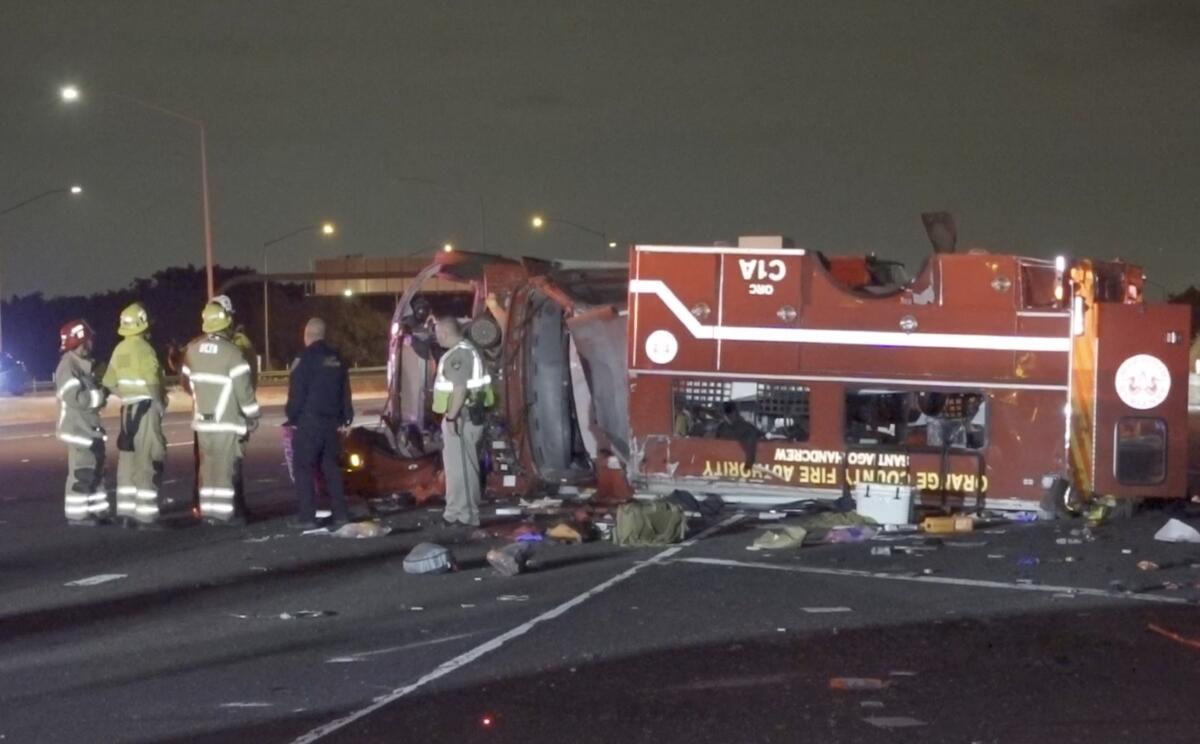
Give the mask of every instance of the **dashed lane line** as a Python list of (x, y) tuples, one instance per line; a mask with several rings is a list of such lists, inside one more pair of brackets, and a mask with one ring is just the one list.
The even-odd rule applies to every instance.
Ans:
[(338, 731), (382, 708), (415, 692), (428, 684), (472, 663), (487, 654), (528, 633), (538, 625), (557, 618), (592, 598), (625, 581), (646, 567), (661, 564), (684, 549), (707, 537), (720, 531), (742, 519), (743, 515), (739, 513), (705, 530), (691, 540), (663, 550), (644, 562), (639, 563), (565, 602), (502, 634), (447, 661), (409, 685), (403, 686), (377, 698), (369, 705), (319, 727), (293, 740), (292, 744), (310, 744)]

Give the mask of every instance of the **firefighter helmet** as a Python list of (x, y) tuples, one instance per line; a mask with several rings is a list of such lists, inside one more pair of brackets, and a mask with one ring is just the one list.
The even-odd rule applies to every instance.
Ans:
[(221, 294), (214, 297), (209, 302), (219, 305), (231, 316), (234, 314), (234, 308), (231, 299), (226, 295)]
[(140, 335), (149, 329), (149, 321), (147, 313), (143, 305), (139, 302), (134, 302), (125, 308), (120, 315), (118, 334), (123, 337)]
[(94, 333), (89, 324), (80, 318), (69, 322), (61, 326), (60, 333), (61, 351), (73, 351), (94, 338)]
[(233, 321), (232, 315), (221, 303), (214, 301), (209, 302), (204, 308), (202, 312), (202, 330), (206, 333), (215, 333), (227, 329), (231, 326)]

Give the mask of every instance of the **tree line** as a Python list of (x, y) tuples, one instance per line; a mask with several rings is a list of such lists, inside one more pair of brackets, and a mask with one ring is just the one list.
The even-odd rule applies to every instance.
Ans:
[[(146, 278), (139, 278), (123, 289), (84, 296), (45, 297), (39, 292), (4, 301), (2, 314), (4, 350), (24, 363), (36, 379), (50, 379), (59, 359), (59, 329), (66, 321), (83, 317), (97, 333), (96, 358), (106, 360), (119, 338), (116, 333), (120, 311), (135, 300), (144, 304), (152, 320), (151, 339), (164, 365), (171, 346), (183, 346), (200, 334), (200, 314), (207, 297), (204, 267), (187, 266), (163, 269)], [(327, 320), (331, 341), (337, 345), (349, 363), (355, 366), (372, 366), (385, 364), (388, 332), (394, 299), (390, 296), (323, 297), (307, 295), (303, 284), (271, 284), (270, 289), (270, 347), (273, 369), (284, 368), (302, 348), (302, 328), (308, 317), (318, 314)], [(232, 287), (228, 292), (235, 306), (236, 322), (254, 343), (260, 356), (263, 352), (263, 296), (261, 283), (250, 282)], [(218, 287), (236, 277), (254, 273), (253, 269), (215, 267), (215, 279)]]

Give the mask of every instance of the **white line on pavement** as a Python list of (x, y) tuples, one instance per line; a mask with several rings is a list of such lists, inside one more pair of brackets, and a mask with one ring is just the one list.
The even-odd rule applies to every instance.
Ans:
[(470, 664), (485, 655), (526, 634), (538, 625), (557, 618), (595, 596), (628, 579), (647, 566), (659, 564), (698, 541), (727, 527), (740, 520), (743, 515), (739, 513), (702, 532), (693, 539), (661, 551), (646, 561), (637, 564), (571, 599), (496, 637), (447, 661), (414, 682), (375, 699), (372, 704), (310, 731), (294, 740), (291, 744), (310, 744), (323, 738), (453, 672)]
[(1022, 591), (1058, 594), (1065, 593), (1077, 596), (1083, 596), (1141, 601), (1168, 604), (1192, 604), (1190, 599), (1159, 596), (1146, 594), (1116, 593), (1104, 590), (1056, 585), (1026, 584), (941, 576), (896, 574), (848, 569), (837, 569), (795, 565), (781, 565), (710, 558), (681, 558), (673, 562), (772, 570), (808, 574), (865, 578), (907, 582)]
[(92, 586), (105, 583), (116, 580), (126, 578), (127, 574), (101, 574), (65, 583), (64, 586), (69, 587), (77, 587)]
[(385, 654), (427, 646), (436, 645), (477, 635), (483, 631), (476, 631), (412, 643), (403, 645), (352, 654), (345, 656), (328, 658), (325, 663), (349, 663), (363, 661), (372, 656)]

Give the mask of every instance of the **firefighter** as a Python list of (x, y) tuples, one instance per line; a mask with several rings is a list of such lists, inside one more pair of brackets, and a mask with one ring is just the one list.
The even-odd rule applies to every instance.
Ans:
[(90, 526), (109, 523), (110, 507), (103, 482), (105, 451), (105, 432), (101, 425), (100, 412), (106, 404), (107, 394), (96, 378), (92, 356), (94, 337), (92, 328), (84, 320), (72, 320), (60, 329), (62, 355), (54, 376), (56, 395), (60, 402), (61, 408), (56, 437), (68, 446), (68, 471), (65, 490), (65, 513), (69, 525)]
[(232, 315), (221, 302), (210, 301), (202, 311), (202, 336), (188, 345), (182, 370), (188, 381), (194, 401), (193, 429), (198, 440), (198, 491), (200, 516), (208, 523), (245, 523), (244, 507), (240, 508), (236, 496), (246, 439), (258, 427), (260, 411), (251, 382), (252, 368), (231, 338)]
[(305, 348), (291, 371), (286, 409), (287, 425), (295, 426), (293, 457), (298, 499), (297, 526), (308, 530), (317, 526), (314, 504), (314, 472), (319, 468), (330, 496), (332, 519), (329, 529), (334, 531), (349, 520), (339, 463), (340, 443), (337, 429), (351, 426), (354, 416), (347, 366), (334, 348), (325, 341), (326, 323), (320, 318), (311, 318), (305, 326), (304, 335)]
[(480, 353), (463, 335), (461, 327), (455, 318), (448, 316), (438, 319), (436, 327), (437, 342), (445, 350), (438, 363), (434, 386), (432, 411), (442, 415), (443, 451), (443, 465), (446, 481), (446, 506), (442, 517), (446, 525), (460, 524), (478, 526), (481, 495), (480, 463), (478, 449), (485, 409), (492, 405), (494, 393)]
[(157, 524), (160, 516), (160, 493), (166, 446), (162, 428), (162, 419), (166, 406), (165, 386), (158, 358), (148, 340), (149, 320), (145, 308), (135, 301), (120, 313), (118, 333), (123, 339), (114, 350), (103, 380), (104, 387), (121, 397), (121, 428), (118, 441), (117, 498), (117, 516), (128, 526)]

